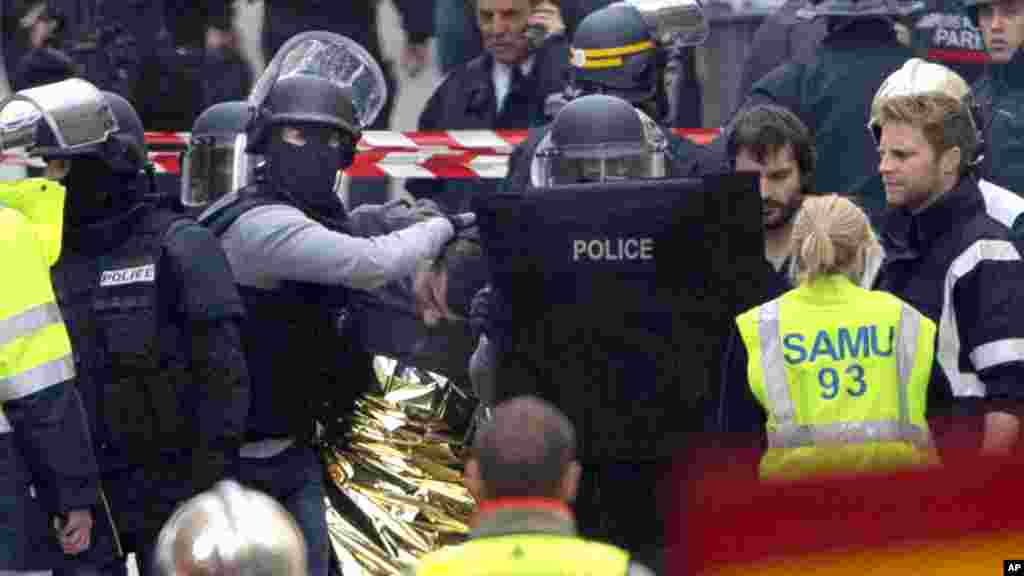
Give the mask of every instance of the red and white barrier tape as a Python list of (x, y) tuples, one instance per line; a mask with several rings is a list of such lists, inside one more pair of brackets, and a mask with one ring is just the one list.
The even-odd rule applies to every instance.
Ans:
[[(415, 132), (365, 131), (358, 145), (358, 152), (353, 164), (345, 174), (355, 177), (450, 179), (500, 179), (506, 175), (508, 158), (514, 147), (526, 137), (527, 131), (460, 130), (462, 131)], [(180, 174), (179, 153), (188, 145), (189, 133), (149, 132), (146, 137), (150, 158), (159, 173)], [(719, 132), (715, 129), (677, 129), (673, 131), (701, 145), (710, 142)], [(41, 166), (40, 160), (18, 155), (2, 155), (2, 164)]]

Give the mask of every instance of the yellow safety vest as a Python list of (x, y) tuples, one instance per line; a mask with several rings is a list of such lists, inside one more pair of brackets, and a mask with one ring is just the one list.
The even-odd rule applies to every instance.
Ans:
[[(7, 401), (27, 396), (75, 377), (69, 337), (56, 302), (51, 282), (50, 269), (60, 256), (65, 192), (64, 187), (51, 180), (36, 178), (12, 182), (0, 182), (0, 264), (7, 279), (0, 294), (0, 406)], [(10, 423), (0, 410), (0, 434), (12, 432)]]
[(927, 390), (934, 354), (935, 323), (889, 293), (865, 290), (837, 274), (797, 288), (774, 300), (744, 313), (736, 319), (748, 355), (747, 376), (753, 394), (766, 411), (768, 448), (760, 463), (761, 478), (791, 479), (822, 472), (861, 472), (937, 462), (925, 416)]
[(480, 576), (624, 576), (628, 573), (629, 559), (628, 553), (613, 546), (569, 536), (558, 536), (546, 534), (524, 534), (479, 538), (454, 547), (444, 548), (423, 557), (416, 568), (416, 576), (446, 576), (457, 574)]

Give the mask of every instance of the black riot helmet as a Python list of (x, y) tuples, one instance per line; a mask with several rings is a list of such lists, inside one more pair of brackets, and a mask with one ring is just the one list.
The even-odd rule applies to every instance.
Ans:
[(248, 105), (242, 100), (215, 104), (201, 113), (193, 125), (187, 150), (182, 153), (181, 168), (181, 200), (183, 205), (189, 208), (202, 207), (243, 186), (251, 178), (253, 159), (244, 153), (246, 145), (246, 131), (251, 115)]
[(249, 141), (245, 152), (263, 156), (265, 164), (258, 178), (270, 193), (288, 200), (310, 217), (329, 227), (337, 227), (345, 217), (345, 208), (336, 190), (341, 171), (351, 165), (362, 129), (372, 124), (387, 99), (387, 84), (380, 66), (366, 50), (349, 38), (325, 31), (310, 31), (293, 36), (279, 49), (256, 82), (247, 102), (253, 116), (247, 131)]
[(350, 91), (326, 79), (313, 75), (295, 74), (278, 79), (269, 92), (264, 109), (259, 111), (251, 126), (247, 152), (254, 154), (264, 154), (272, 128), (284, 125), (312, 125), (336, 128), (347, 135), (353, 145), (359, 139), (360, 130)]
[(561, 109), (552, 124), (549, 133), (538, 146), (535, 158), (537, 169), (533, 184), (539, 187), (579, 183), (614, 181), (664, 177), (666, 172), (666, 154), (667, 144), (661, 132), (651, 120), (625, 100), (612, 96), (595, 94), (576, 98)]
[(64, 149), (47, 123), (41, 121), (36, 127), (35, 145), (28, 150), (29, 155), (45, 158), (90, 158), (98, 160), (105, 164), (113, 174), (125, 177), (135, 176), (149, 167), (142, 122), (132, 105), (117, 93), (102, 91), (102, 97), (116, 121), (117, 130), (110, 134), (101, 142), (85, 146)]
[(608, 94), (620, 97), (660, 117), (668, 106), (663, 75), (669, 54), (683, 48), (702, 44), (709, 34), (709, 26), (700, 0), (623, 0), (593, 11), (582, 19), (572, 37), (570, 86), (568, 92), (569, 98), (587, 94)]
[(578, 94), (613, 94), (636, 104), (655, 99), (659, 76), (656, 44), (648, 26), (637, 9), (630, 5), (620, 2), (593, 12), (582, 19), (572, 39), (571, 54), (571, 86)]

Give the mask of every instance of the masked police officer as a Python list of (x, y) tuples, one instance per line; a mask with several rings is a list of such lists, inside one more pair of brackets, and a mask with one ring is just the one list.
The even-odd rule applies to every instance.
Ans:
[[(630, 102), (647, 118), (658, 125), (668, 113), (668, 103), (665, 91), (665, 52), (701, 44), (707, 38), (709, 28), (699, 3), (688, 0), (654, 3), (638, 2), (618, 2), (589, 13), (579, 23), (572, 38), (571, 52), (570, 86), (565, 96), (568, 100), (591, 94), (602, 94), (616, 96)], [(662, 127), (663, 137), (668, 146), (669, 174), (677, 176), (696, 176), (728, 170), (723, 158), (717, 158), (692, 142)], [(532, 131), (525, 142), (516, 148), (509, 160), (509, 174), (504, 184), (506, 190), (517, 193), (537, 184), (530, 177), (537, 147), (547, 134), (549, 125)], [(600, 115), (601, 111), (595, 108), (590, 113)], [(560, 105), (556, 102), (550, 102), (552, 109)]]
[(435, 256), (455, 232), (452, 221), (438, 216), (392, 234), (365, 239), (345, 233), (346, 209), (334, 189), (340, 171), (351, 164), (362, 129), (371, 123), (383, 105), (387, 92), (380, 68), (367, 52), (349, 39), (328, 32), (309, 32), (295, 36), (281, 48), (255, 86), (248, 104), (256, 114), (247, 133), (247, 153), (264, 156), (265, 165), (251, 184), (211, 205), (200, 219), (220, 237), (246, 304), (248, 321), (243, 339), (253, 379), (253, 400), (242, 458), (242, 481), (278, 499), (295, 516), (307, 542), (310, 574), (327, 574), (328, 551), (321, 464), (313, 447), (318, 421), (326, 426), (345, 424), (357, 398), (368, 389), (373, 377), (371, 358), (357, 343), (342, 337), (338, 325), (351, 289), (374, 289), (392, 281), (412, 276), (424, 260)]
[[(70, 562), (110, 571), (119, 561), (118, 545), (134, 550), (144, 573), (159, 526), (177, 503), (233, 474), (248, 406), (248, 377), (241, 349), (239, 324), (243, 311), (227, 260), (213, 235), (181, 214), (155, 206), (142, 125), (132, 106), (118, 95), (100, 91), (84, 81), (73, 79), (37, 89), (65, 106), (50, 112), (51, 121), (39, 124), (28, 154), (43, 158), (69, 191), (65, 208), (64, 252), (52, 272), (55, 290), (71, 336), (82, 395), (95, 432), (94, 443), (116, 526), (112, 547), (95, 547)], [(76, 143), (65, 132), (81, 139), (86, 127), (94, 136)], [(82, 118), (93, 121), (83, 127)]]

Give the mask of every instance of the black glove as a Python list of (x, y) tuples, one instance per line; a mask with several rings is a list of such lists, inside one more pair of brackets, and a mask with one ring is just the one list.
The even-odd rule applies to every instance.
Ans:
[(476, 217), (475, 213), (469, 212), (449, 215), (446, 217), (452, 225), (457, 235), (461, 231), (476, 225)]

